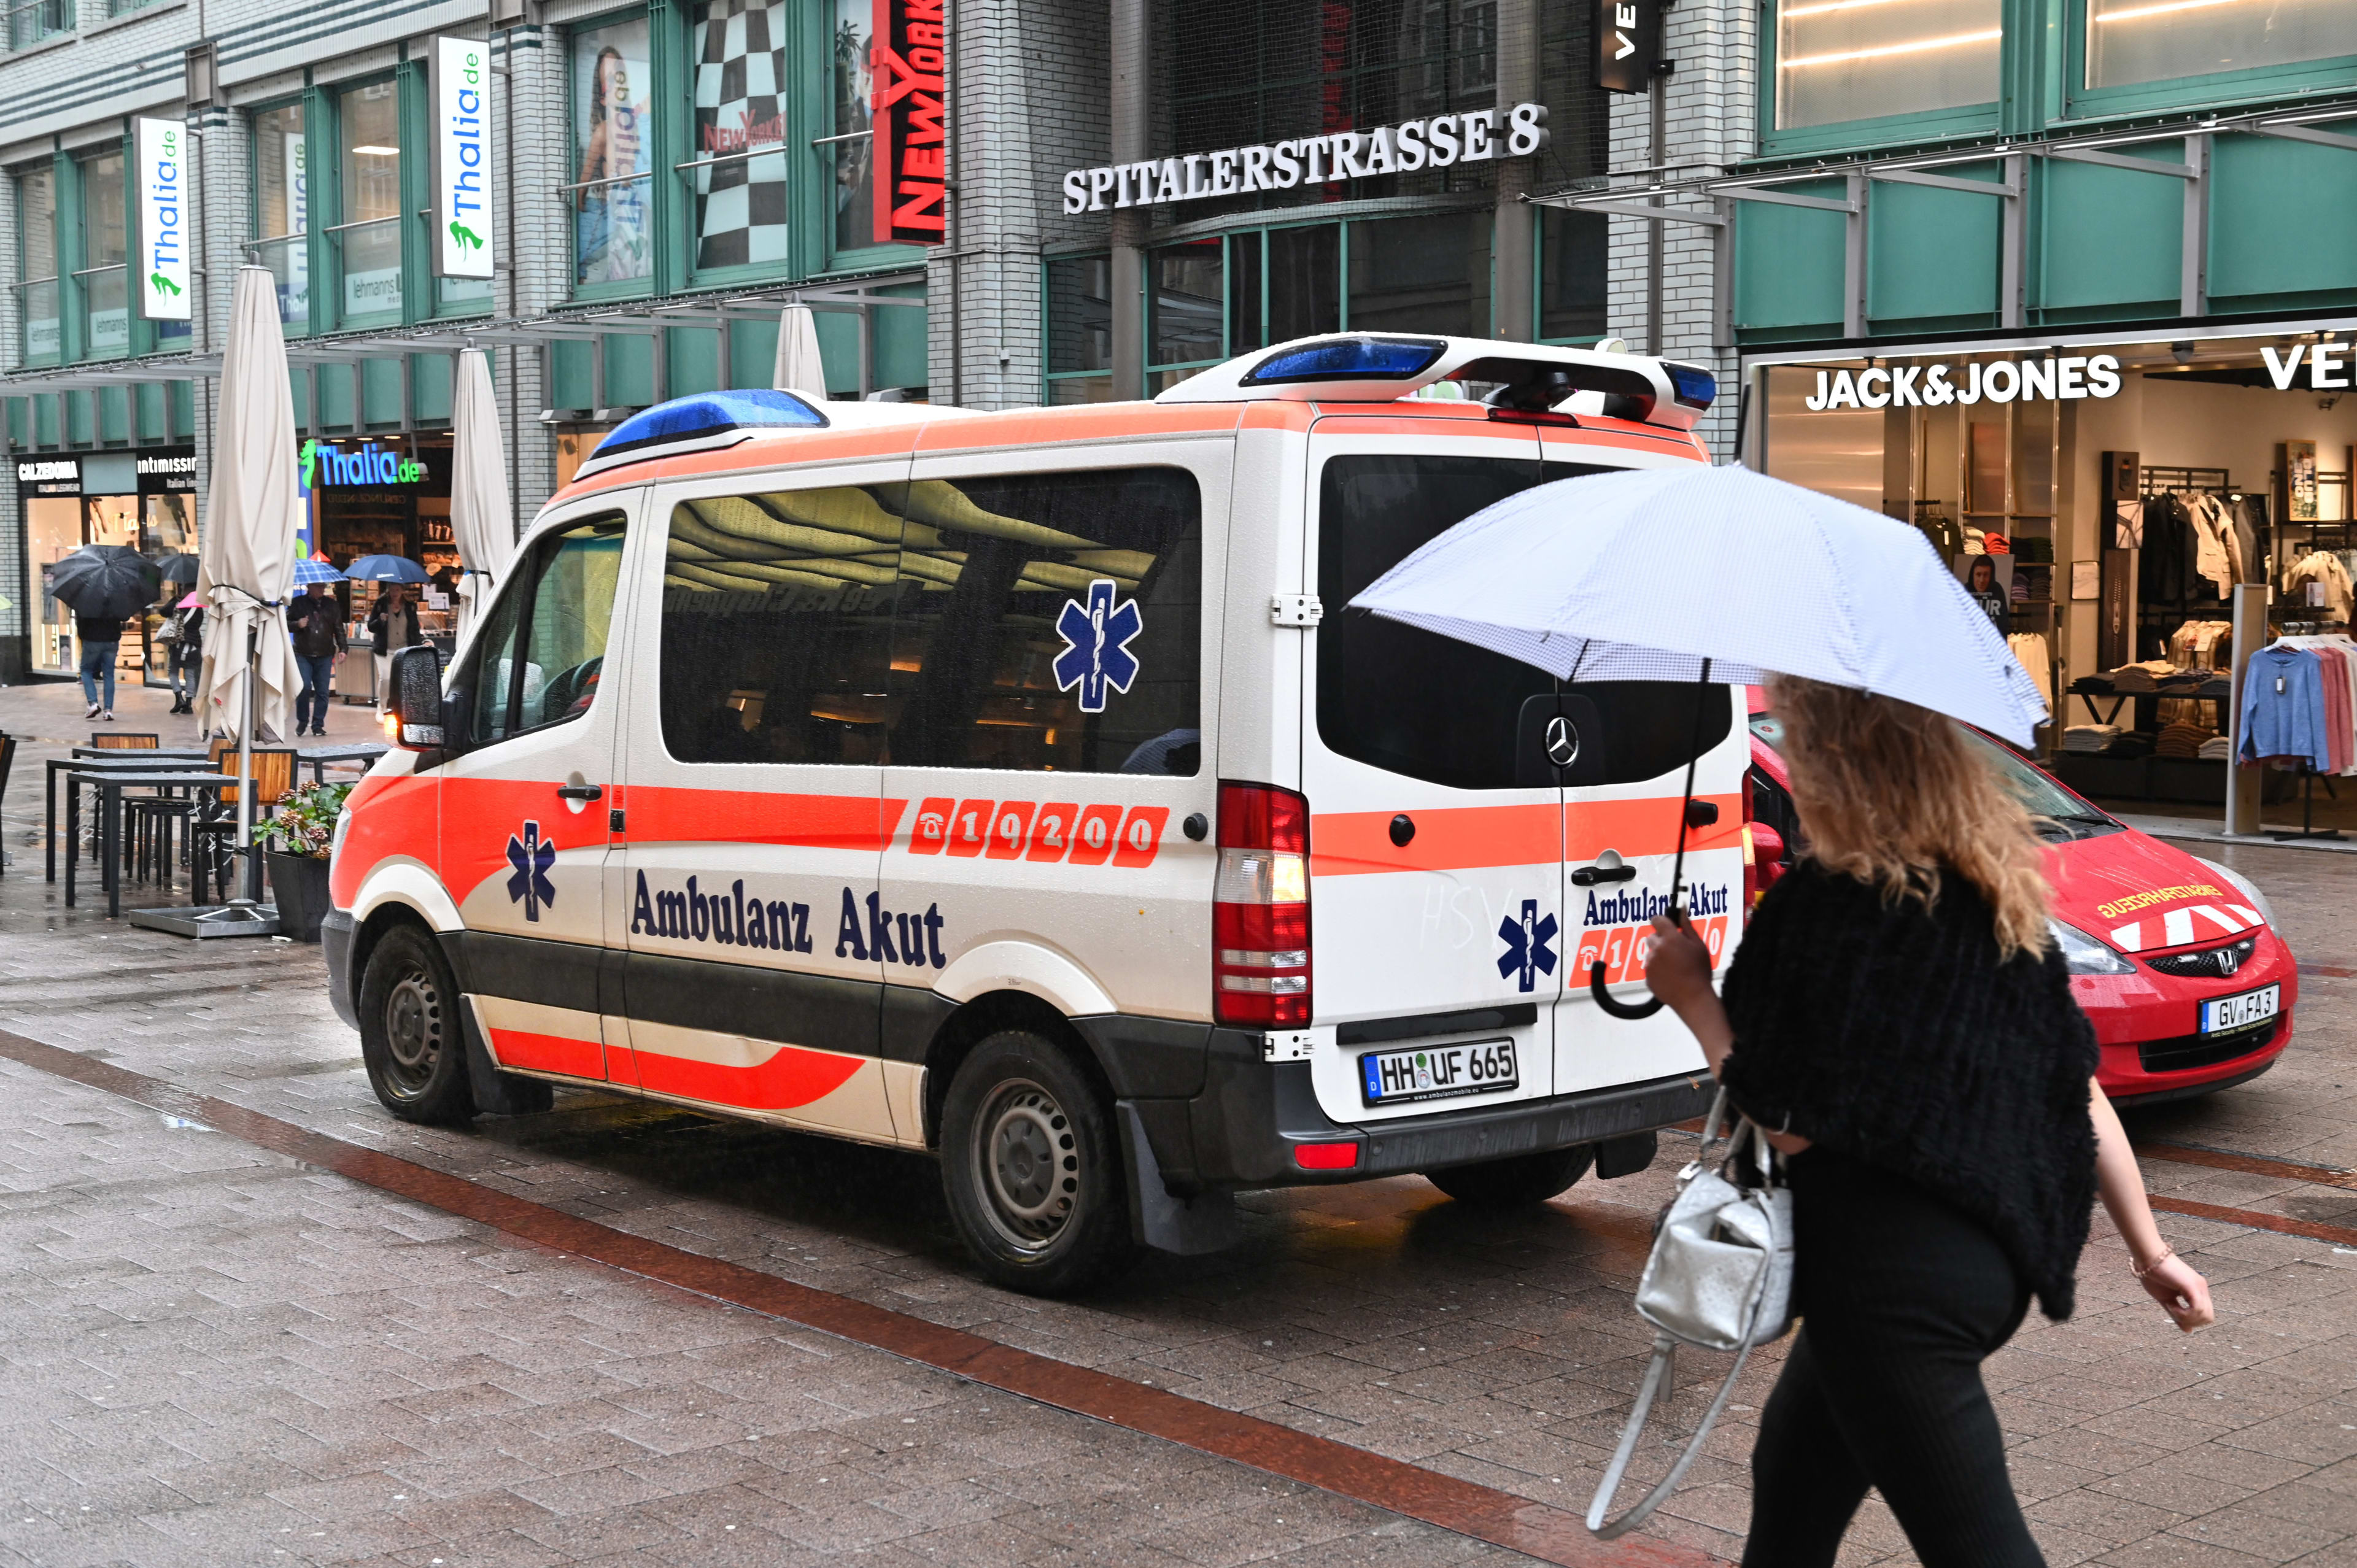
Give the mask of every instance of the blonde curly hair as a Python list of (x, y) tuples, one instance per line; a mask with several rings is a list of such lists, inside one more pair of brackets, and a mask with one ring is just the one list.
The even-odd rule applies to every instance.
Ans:
[(1943, 868), (1952, 869), (1977, 888), (1992, 907), (2001, 957), (2040, 953), (2050, 945), (2049, 897), (2041, 844), (2027, 810), (1945, 716), (1907, 703), (1810, 680), (1771, 675), (1768, 686), (1770, 705), (1785, 730), (1783, 755), (1812, 858), (1826, 867), (1881, 887), (1889, 901), (1913, 897), (1929, 908), (1938, 897)]

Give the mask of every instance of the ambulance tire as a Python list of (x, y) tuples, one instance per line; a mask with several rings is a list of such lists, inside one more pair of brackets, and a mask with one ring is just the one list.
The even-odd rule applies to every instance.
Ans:
[(1455, 1201), (1475, 1208), (1500, 1209), (1528, 1207), (1545, 1202), (1574, 1186), (1591, 1167), (1597, 1152), (1593, 1144), (1583, 1144), (1425, 1172), (1426, 1179)]
[(1081, 1292), (1125, 1269), (1135, 1261), (1117, 1131), (1103, 1092), (1057, 1045), (1029, 1031), (1006, 1030), (984, 1038), (967, 1054), (952, 1078), (942, 1109), (941, 1155), (946, 1198), (960, 1236), (987, 1275), (1007, 1288), (1033, 1294), (1058, 1295)]
[(399, 1119), (420, 1123), (464, 1124), (476, 1114), (458, 1008), (460, 993), (435, 937), (419, 927), (404, 924), (387, 932), (371, 949), (363, 975), (359, 1005), (363, 1060), (371, 1086), (381, 1101)]

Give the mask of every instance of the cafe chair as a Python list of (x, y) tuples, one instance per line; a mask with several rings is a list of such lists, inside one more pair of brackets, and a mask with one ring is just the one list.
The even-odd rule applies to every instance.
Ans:
[(160, 746), (160, 735), (156, 733), (93, 732), (87, 745), (92, 749), (122, 750), (157, 749)]
[[(16, 736), (0, 732), (0, 804), (5, 804), (5, 791), (17, 746)], [(4, 874), (10, 856), (5, 848), (0, 848), (0, 874)]]
[[(236, 843), (239, 789), (234, 784), (221, 789), (190, 820), (192, 903), (205, 903), (208, 875), (221, 896), (232, 896), (236, 856), (252, 849)], [(254, 747), (250, 755), (254, 792), (253, 821), (259, 823), (297, 781), (298, 753), (295, 747)], [(235, 769), (235, 743), (215, 740), (214, 766), (225, 773)]]

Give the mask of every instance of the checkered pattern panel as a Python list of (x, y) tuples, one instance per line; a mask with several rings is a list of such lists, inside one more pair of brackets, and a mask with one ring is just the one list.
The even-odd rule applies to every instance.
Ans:
[(778, 153), (709, 166), (696, 171), (699, 269), (786, 261), (788, 252), (785, 65), (787, 9), (783, 0), (704, 0), (697, 21), (694, 128), (697, 158), (773, 146)]

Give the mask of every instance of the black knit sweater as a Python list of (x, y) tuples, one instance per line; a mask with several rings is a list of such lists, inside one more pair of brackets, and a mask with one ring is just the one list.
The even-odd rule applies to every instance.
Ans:
[(1879, 889), (1804, 860), (1761, 899), (1724, 983), (1735, 1042), (1721, 1076), (1739, 1108), (1770, 1130), (1789, 1131), (1924, 1188), (1986, 1226), (2053, 1319), (2072, 1313), (2076, 1262), (2089, 1231), (2096, 1151), (2087, 1097), (2099, 1055), (2091, 1026), (2073, 998), (2060, 953), (1998, 961), (1992, 908), (1975, 887), (1951, 871), (1931, 910), (1912, 897), (1890, 903)]

